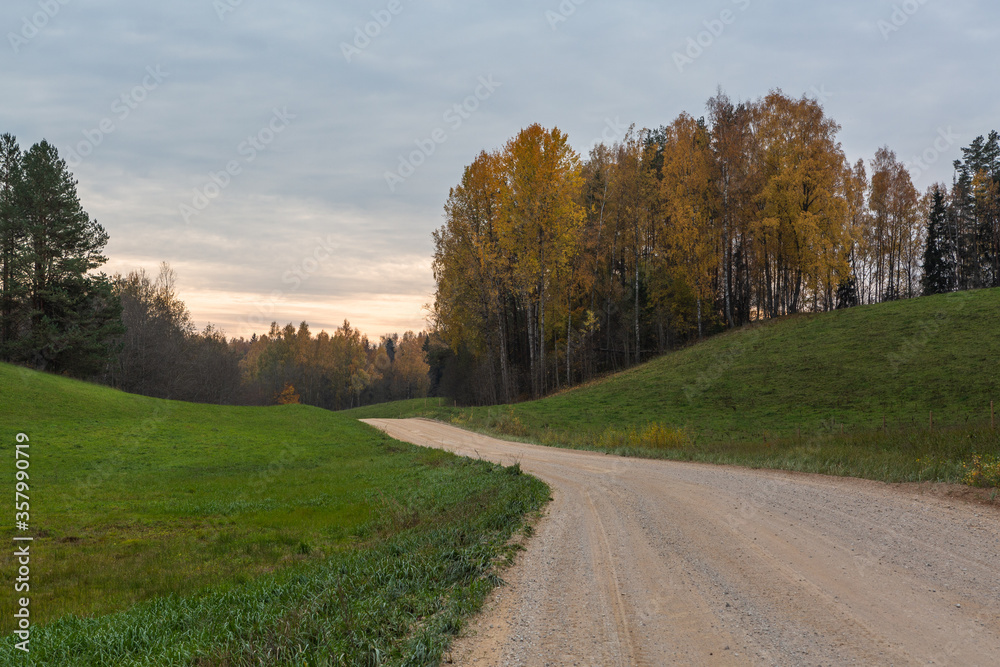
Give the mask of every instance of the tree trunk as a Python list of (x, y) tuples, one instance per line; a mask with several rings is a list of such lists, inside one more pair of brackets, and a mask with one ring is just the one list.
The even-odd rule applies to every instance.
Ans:
[(725, 311), (728, 327), (731, 329), (735, 327), (732, 313), (731, 296), (732, 289), (731, 282), (731, 262), (732, 258), (731, 245), (728, 228), (725, 230), (723, 243), (724, 242), (722, 261), (723, 267), (723, 283)]
[(569, 388), (572, 384), (572, 376), (571, 355), (572, 347), (571, 343), (572, 323), (572, 314), (571, 303), (568, 304), (567, 323), (566, 352), (566, 383)]
[(702, 304), (701, 299), (699, 296), (697, 299), (697, 310), (698, 332), (699, 340), (703, 339), (702, 311)]
[(539, 347), (540, 395), (544, 395), (547, 390), (545, 358), (546, 335), (545, 318), (545, 308), (544, 291), (540, 293), (539, 306), (539, 321), (540, 325), (539, 334)]
[(635, 312), (634, 316), (635, 330), (635, 363), (639, 364), (641, 361), (640, 320), (639, 311), (639, 265), (638, 238), (636, 238), (635, 269), (634, 280), (635, 304), (634, 302)]
[(537, 397), (538, 394), (536, 348), (536, 341), (535, 343), (536, 334), (534, 312), (534, 305), (529, 303), (526, 308), (528, 321), (529, 354), (530, 370), (532, 389), (532, 393)]

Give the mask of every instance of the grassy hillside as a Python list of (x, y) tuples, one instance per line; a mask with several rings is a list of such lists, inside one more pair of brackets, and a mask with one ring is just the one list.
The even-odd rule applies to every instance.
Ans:
[(589, 386), (518, 407), (517, 413), (527, 426), (581, 431), (613, 424), (645, 424), (653, 421), (686, 428), (710, 438), (756, 438), (764, 432), (790, 434), (797, 429), (814, 430), (834, 420), (856, 429), (881, 427), (883, 416), (893, 424), (924, 424), (933, 409), (940, 424), (988, 420), (990, 400), (1000, 399), (1000, 289), (909, 300), (815, 315), (804, 315), (730, 333)]
[[(232, 408), (153, 400), (0, 364), (0, 436), (9, 494), (13, 492), (15, 434), (25, 432), (30, 438), (31, 532), (33, 536), (30, 598), (33, 627), (31, 660), (16, 664), (202, 664), (296, 664), (322, 656), (345, 656), (329, 664), (359, 664), (379, 653), (391, 664), (409, 656), (416, 664), (433, 663), (449, 635), (496, 581), (493, 565), (526, 513), (540, 506), (548, 492), (539, 481), (493, 466), (399, 443), (347, 417), (308, 407)], [(0, 633), (12, 632), (15, 595), (0, 596)], [(0, 560), (0, 575), (12, 582), (17, 565), (9, 555)], [(0, 664), (12, 664), (15, 654), (9, 636), (0, 648)], [(16, 531), (9, 526), (0, 530), (9, 545)]]
[[(963, 462), (975, 453), (997, 454), (996, 439), (990, 430), (990, 400), (1000, 401), (1000, 290), (985, 290), (882, 304), (824, 314), (798, 316), (730, 332), (615, 376), (541, 400), (504, 408), (465, 410), (423, 406), (418, 402), (370, 408), (366, 417), (380, 410), (386, 415), (427, 414), (548, 443), (611, 449), (617, 451), (656, 449), (663, 456), (754, 464), (892, 479), (961, 478)], [(900, 460), (889, 462), (877, 453), (884, 450), (899, 454)], [(939, 461), (926, 470), (927, 456)], [(934, 413), (935, 431), (930, 430), (930, 412)]]

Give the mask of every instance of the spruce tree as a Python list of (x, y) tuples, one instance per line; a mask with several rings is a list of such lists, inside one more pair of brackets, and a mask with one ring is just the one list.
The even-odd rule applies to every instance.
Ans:
[(927, 237), (923, 264), (924, 274), (922, 287), (924, 296), (952, 292), (957, 286), (957, 274), (955, 241), (949, 225), (949, 213), (945, 200), (945, 195), (940, 188), (936, 187), (933, 194), (932, 204), (928, 220)]
[(860, 301), (857, 286), (857, 282), (853, 276), (852, 277), (841, 280), (838, 286), (836, 294), (836, 309), (841, 309), (852, 308), (858, 306)]
[(997, 212), (1000, 207), (1000, 135), (994, 130), (987, 137), (979, 136), (968, 147), (962, 148), (963, 159), (954, 161), (956, 174), (952, 195), (952, 208), (951, 213), (956, 230), (958, 265), (958, 289), (967, 289), (1000, 286), (1000, 216)]

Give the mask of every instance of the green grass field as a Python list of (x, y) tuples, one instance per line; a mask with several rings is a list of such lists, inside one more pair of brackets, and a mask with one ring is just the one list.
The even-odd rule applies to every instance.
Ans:
[[(526, 514), (538, 509), (549, 496), (545, 485), (517, 471), (402, 444), (346, 416), (298, 405), (269, 408), (230, 408), (154, 400), (0, 364), (0, 435), (9, 494), (14, 497), (15, 435), (22, 431), (30, 437), (31, 571), (31, 654), (27, 658), (13, 648), (15, 596), (12, 584), (0, 603), (0, 664), (72, 665), (125, 664), (331, 664), (434, 664), (462, 620), (497, 582), (496, 563), (510, 555), (509, 543)], [(6, 547), (0, 565), (4, 581), (13, 582), (17, 566)], [(10, 545), (15, 533), (13, 509), (0, 533)]]
[(546, 444), (599, 449), (621, 453), (859, 476), (890, 481), (961, 481), (977, 453), (990, 465), (1000, 453), (997, 436), (991, 428), (991, 400), (1000, 412), (1000, 290), (985, 290), (895, 302), (823, 314), (795, 316), (730, 332), (600, 381), (540, 400), (503, 408), (455, 409), (418, 401), (354, 410), (352, 415), (397, 417), (423, 415)]

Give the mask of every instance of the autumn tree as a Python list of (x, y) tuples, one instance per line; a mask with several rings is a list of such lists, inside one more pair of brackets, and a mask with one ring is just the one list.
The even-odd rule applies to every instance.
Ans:
[(878, 150), (872, 164), (872, 175), (869, 202), (872, 218), (868, 233), (867, 247), (874, 269), (872, 277), (874, 300), (878, 302), (912, 297), (919, 294), (920, 276), (918, 272), (923, 249), (923, 220), (919, 195), (912, 183), (909, 172), (890, 149), (884, 147)]
[[(447, 201), (445, 226), (435, 234), (435, 329), (426, 344), (434, 387), (470, 402), (497, 402), (528, 393), (537, 396), (561, 385), (640, 362), (652, 351), (674, 348), (698, 337), (763, 319), (916, 296), (924, 284), (924, 271), (952, 271), (958, 288), (1000, 282), (1000, 135), (980, 138), (963, 151), (952, 192), (920, 196), (896, 154), (884, 146), (871, 162), (848, 162), (838, 139), (840, 127), (814, 98), (792, 98), (777, 90), (756, 101), (734, 102), (721, 91), (709, 101), (706, 120), (684, 114), (655, 130), (630, 130), (620, 141), (595, 145), (582, 163), (558, 131), (529, 126), (495, 153), (482, 153), (466, 170)], [(924, 237), (924, 221), (933, 216), (931, 241)]]
[(866, 165), (862, 158), (845, 172), (845, 194), (846, 216), (850, 245), (848, 252), (849, 276), (845, 276), (838, 287), (836, 308), (852, 307), (870, 302), (869, 288), (870, 281), (866, 279), (870, 273), (870, 254), (868, 244), (870, 240), (867, 234), (871, 219), (867, 203), (869, 187)]
[(557, 296), (562, 291), (556, 281), (575, 252), (584, 213), (577, 200), (581, 183), (579, 158), (570, 146), (566, 135), (557, 129), (547, 130), (536, 124), (523, 130), (504, 147), (502, 154), (503, 178), (505, 183), (499, 249), (511, 262), (512, 285), (526, 318), (532, 394), (539, 396), (548, 390), (546, 355), (550, 330), (547, 326), (550, 311), (560, 306)]
[(841, 127), (826, 116), (820, 104), (807, 98), (791, 99), (778, 91), (770, 94), (756, 105), (754, 122), (764, 181), (756, 199), (760, 211), (754, 229), (763, 276), (763, 310), (771, 317), (803, 310), (807, 296), (813, 295), (815, 309), (819, 296), (825, 294), (827, 303), (841, 279), (849, 274), (847, 259), (848, 240), (844, 191), (845, 158), (836, 136)]
[(711, 179), (717, 210), (717, 227), (720, 244), (720, 291), (722, 313), (729, 328), (749, 323), (755, 316), (754, 298), (756, 246), (753, 232), (758, 209), (755, 199), (760, 187), (761, 172), (759, 168), (758, 146), (753, 133), (753, 104), (734, 103), (721, 90), (708, 103), (713, 170)]
[(300, 396), (291, 383), (286, 382), (281, 392), (276, 395), (274, 402), (278, 405), (300, 404)]
[(703, 312), (705, 302), (713, 307), (716, 290), (715, 280), (720, 260), (720, 239), (716, 216), (718, 205), (715, 198), (717, 191), (712, 188), (713, 164), (709, 134), (705, 125), (683, 113), (667, 130), (664, 143), (662, 174), (660, 193), (663, 200), (664, 224), (659, 239), (662, 261), (678, 269), (682, 278), (692, 289), (697, 305), (697, 329), (699, 339), (703, 336)]
[(398, 341), (396, 348), (395, 357), (392, 361), (392, 373), (391, 396), (392, 400), (405, 400), (427, 396), (430, 387), (429, 365), (426, 358), (425, 348), (427, 340), (426, 334), (416, 334), (411, 331), (406, 331)]
[(445, 209), (446, 224), (435, 233), (434, 272), (437, 286), (434, 314), (438, 330), (453, 349), (466, 346), (485, 361), (487, 378), (484, 387), (491, 393), (488, 402), (505, 402), (514, 397), (516, 382), (511, 367), (509, 347), (510, 306), (514, 295), (513, 265), (510, 257), (505, 256), (500, 234), (506, 229), (505, 212), (509, 196), (501, 154), (483, 152), (464, 172), (461, 183), (451, 190)]

